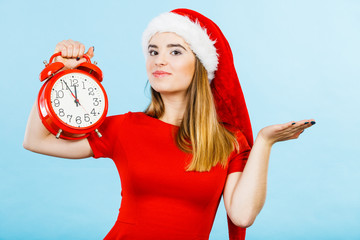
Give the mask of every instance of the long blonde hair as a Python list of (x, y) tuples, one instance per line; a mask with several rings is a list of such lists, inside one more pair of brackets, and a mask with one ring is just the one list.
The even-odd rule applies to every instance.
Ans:
[[(196, 57), (194, 76), (187, 91), (187, 104), (183, 118), (175, 139), (178, 147), (186, 153), (192, 153), (192, 160), (186, 168), (186, 171), (197, 171), (201, 172), (208, 171), (219, 163), (225, 168), (227, 163), (227, 160), (234, 148), (238, 151), (239, 145), (234, 134), (219, 123), (213, 98), (206, 70), (198, 58)], [(160, 94), (151, 87), (151, 102), (144, 112), (148, 115), (155, 118), (159, 118), (165, 113), (165, 107)]]

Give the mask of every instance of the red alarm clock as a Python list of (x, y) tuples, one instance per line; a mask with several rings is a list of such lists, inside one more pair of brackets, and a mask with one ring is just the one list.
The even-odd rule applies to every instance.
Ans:
[(39, 91), (37, 102), (39, 115), (42, 122), (47, 129), (58, 138), (70, 140), (82, 139), (89, 136), (90, 132), (94, 131), (101, 137), (100, 133), (97, 129), (105, 119), (108, 109), (108, 101), (106, 93), (101, 83), (103, 77), (102, 72), (99, 67), (91, 63), (90, 58), (84, 54), (86, 61), (78, 65), (75, 69), (71, 69), (60, 71), (65, 65), (59, 62), (52, 63), (54, 57), (62, 55), (60, 52), (51, 56), (49, 63), (43, 62), (46, 64), (45, 68), (40, 74), (40, 81), (46, 81)]

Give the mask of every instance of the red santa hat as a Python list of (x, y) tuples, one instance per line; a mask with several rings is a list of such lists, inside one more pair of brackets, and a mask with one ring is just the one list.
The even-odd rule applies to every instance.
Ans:
[[(215, 103), (218, 116), (222, 122), (242, 131), (251, 147), (253, 143), (253, 138), (250, 120), (244, 97), (234, 65), (232, 52), (228, 42), (218, 26), (210, 19), (195, 11), (187, 9), (176, 9), (170, 12), (161, 14), (150, 22), (143, 34), (142, 42), (145, 59), (148, 55), (148, 45), (151, 38), (154, 34), (164, 32), (171, 32), (175, 33), (184, 39), (201, 62), (207, 71), (208, 77)], [(236, 240), (245, 239), (245, 229), (240, 228), (235, 226), (228, 217), (228, 224), (230, 240)]]
[(161, 14), (153, 19), (143, 33), (142, 43), (145, 59), (148, 55), (148, 45), (151, 38), (154, 34), (164, 32), (171, 32), (175, 33), (184, 39), (201, 62), (207, 71), (218, 115), (221, 121), (234, 127), (241, 130), (247, 139), (250, 146), (253, 144), (253, 138), (250, 120), (244, 97), (234, 65), (232, 52), (228, 42), (218, 26), (210, 19), (195, 11), (187, 9), (177, 9)]

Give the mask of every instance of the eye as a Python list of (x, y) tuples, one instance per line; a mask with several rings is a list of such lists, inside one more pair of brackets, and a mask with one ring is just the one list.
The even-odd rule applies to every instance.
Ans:
[(152, 56), (158, 55), (158, 52), (154, 50), (149, 50), (149, 55)]
[(178, 50), (175, 50), (171, 52), (171, 55), (181, 55), (182, 53), (182, 52)]

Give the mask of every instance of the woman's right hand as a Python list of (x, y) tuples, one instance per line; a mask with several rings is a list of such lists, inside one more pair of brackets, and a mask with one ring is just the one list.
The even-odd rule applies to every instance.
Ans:
[(84, 44), (80, 43), (80, 42), (69, 39), (70, 40), (64, 40), (60, 42), (56, 45), (54, 53), (56, 53), (61, 52), (61, 56), (59, 56), (55, 58), (55, 62), (62, 62), (65, 66), (63, 70), (69, 69), (73, 69), (81, 63), (86, 61), (86, 59), (82, 57), (85, 54), (91, 58), (94, 56), (94, 47), (90, 47), (86, 53), (83, 52), (85, 52), (85, 48)]

